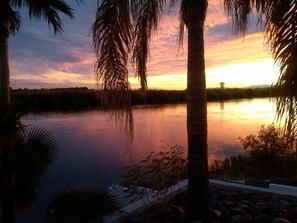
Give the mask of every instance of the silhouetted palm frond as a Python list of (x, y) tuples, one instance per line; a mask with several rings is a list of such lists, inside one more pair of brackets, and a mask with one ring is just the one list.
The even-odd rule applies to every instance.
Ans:
[[(48, 21), (48, 25), (53, 27), (55, 33), (63, 31), (62, 22), (59, 13), (62, 13), (67, 16), (71, 18), (74, 18), (73, 14), (73, 10), (65, 1), (61, 0), (42, 0), (44, 1), (36, 0), (12, 0), (10, 4), (11, 4), (11, 7), (22, 8), (20, 7), (26, 6), (29, 10), (29, 14), (30, 18), (35, 17), (38, 19), (44, 19), (47, 23)], [(76, 1), (79, 5), (79, 3), (83, 3), (83, 0), (78, 0)]]
[(297, 121), (296, 117), (297, 113), (297, 43), (297, 2), (291, 1), (284, 1), (276, 8), (271, 20), (272, 21), (269, 27), (269, 40), (271, 43), (271, 49), (275, 59), (280, 69), (280, 75), (275, 87), (277, 95), (279, 96), (276, 100), (278, 118), (286, 117), (286, 125), (289, 131), (293, 131), (296, 127)]
[(101, 85), (106, 94), (104, 102), (115, 107), (121, 107), (124, 105), (130, 104), (128, 91), (130, 90), (130, 85), (128, 81), (128, 71), (127, 66), (129, 50), (131, 45), (131, 24), (129, 10), (129, 1), (121, 0), (104, 0), (98, 8), (96, 15), (96, 19), (92, 27), (93, 33), (93, 41), (97, 58), (95, 69), (95, 73), (98, 81)]
[(134, 40), (132, 60), (135, 65), (136, 65), (135, 76), (139, 78), (142, 90), (145, 90), (147, 87), (147, 69), (146, 65), (147, 61), (147, 58), (149, 54), (149, 42), (151, 37), (154, 32), (157, 32), (158, 23), (166, 1), (158, 0), (152, 0), (150, 1), (138, 1), (137, 4), (133, 5), (132, 10), (134, 24), (133, 25), (134, 28), (133, 33), (133, 38)]
[(258, 18), (258, 23), (266, 34), (267, 41), (274, 59), (280, 70), (279, 77), (274, 89), (277, 97), (275, 101), (277, 109), (277, 118), (280, 122), (284, 117), (287, 131), (292, 133), (297, 131), (297, 121), (296, 117), (297, 113), (297, 46), (297, 2), (293, 0), (283, 0), (285, 1), (275, 0), (224, 0), (225, 9), (232, 18), (235, 32), (245, 34), (248, 23), (248, 18), (254, 10), (257, 14)]
[(134, 1), (118, 0), (104, 0), (98, 7), (96, 15), (96, 19), (92, 27), (93, 35), (93, 41), (97, 59), (95, 67), (95, 74), (100, 85), (105, 92), (105, 102), (113, 108), (130, 107), (130, 85), (128, 79), (129, 75), (128, 64), (131, 55), (132, 63), (135, 67), (135, 76), (139, 78), (142, 90), (147, 89), (147, 69), (146, 64), (149, 53), (149, 42), (153, 33), (156, 32), (160, 16), (166, 3), (175, 4), (175, 0), (168, 1), (164, 0), (138, 0)]
[(57, 158), (58, 152), (58, 146), (49, 132), (42, 128), (32, 128), (24, 134), (18, 134), (19, 138), (13, 140), (12, 148), (4, 153), (1, 154), (0, 173), (0, 198), (4, 200), (12, 196), (15, 200), (18, 207), (22, 209), (28, 209), (32, 207), (39, 195), (38, 190), (44, 177), (47, 173), (50, 167)]
[(38, 127), (34, 127), (30, 129), (23, 145), (28, 149), (30, 150), (30, 153), (34, 154), (36, 161), (40, 162), (40, 167), (43, 168), (47, 169), (48, 166), (54, 163), (57, 158), (58, 154), (58, 146), (51, 133), (50, 132), (43, 128)]

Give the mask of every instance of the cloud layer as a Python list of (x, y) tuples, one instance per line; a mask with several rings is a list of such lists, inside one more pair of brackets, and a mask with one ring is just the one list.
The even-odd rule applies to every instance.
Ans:
[[(63, 16), (64, 32), (55, 36), (52, 29), (50, 30), (45, 22), (41, 21), (30, 20), (25, 9), (21, 10), (23, 24), (20, 33), (10, 39), (10, 58), (11, 84), (13, 88), (44, 88), (85, 86), (93, 88), (96, 84), (93, 72), (95, 57), (93, 49), (90, 28), (94, 19), (96, 10), (96, 1), (89, 1), (84, 5), (77, 7), (72, 0), (75, 11), (75, 21)], [(271, 57), (265, 49), (265, 44), (262, 34), (258, 33), (256, 27), (252, 26), (244, 39), (233, 36), (230, 23), (225, 15), (220, 1), (212, 0), (209, 5), (205, 28), (205, 48), (207, 83), (208, 87), (218, 87), (219, 82), (224, 81), (231, 86), (247, 86), (257, 81), (261, 84), (270, 84), (275, 78), (277, 71), (271, 62)], [(151, 41), (150, 57), (148, 62), (149, 88), (184, 89), (186, 85), (186, 59), (187, 51), (186, 34), (183, 46), (179, 49), (178, 40), (179, 23), (178, 18), (178, 5), (169, 12), (163, 14), (158, 31)], [(235, 78), (237, 74), (231, 72), (238, 72), (238, 66), (242, 66), (251, 71), (256, 79), (251, 82), (248, 78)], [(132, 74), (130, 79), (133, 87), (137, 88), (137, 81)], [(266, 66), (265, 70), (267, 74), (263, 74), (263, 69), (259, 69), (259, 63)], [(231, 67), (237, 63), (237, 68)], [(256, 78), (264, 75), (266, 78)], [(258, 70), (258, 74), (253, 74)]]

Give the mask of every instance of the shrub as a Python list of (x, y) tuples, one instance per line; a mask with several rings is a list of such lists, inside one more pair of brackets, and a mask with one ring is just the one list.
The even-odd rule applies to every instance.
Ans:
[[(178, 183), (179, 181), (187, 178), (187, 158), (185, 157), (184, 150), (182, 147), (176, 145), (171, 147), (164, 152), (162, 151), (158, 153), (153, 152), (146, 158), (139, 163), (141, 164), (136, 164), (125, 167), (127, 169), (127, 173), (123, 177), (122, 185), (128, 188), (129, 193), (132, 195), (145, 196), (146, 190), (145, 188), (153, 189), (158, 191), (157, 196), (167, 193), (169, 187)], [(139, 191), (139, 187), (144, 189)]]
[(51, 222), (72, 222), (83, 223), (92, 222), (99, 219), (105, 215), (113, 212), (119, 210), (119, 205), (116, 199), (110, 194), (108, 192), (89, 189), (84, 189), (80, 190), (68, 188), (62, 191), (61, 191), (54, 196), (48, 205), (46, 212), (46, 215), (50, 223)]
[(231, 179), (243, 179), (251, 177), (254, 178), (271, 178), (271, 176), (286, 177), (297, 177), (297, 160), (295, 146), (297, 142), (297, 139), (288, 134), (280, 128), (277, 128), (272, 124), (266, 127), (263, 125), (257, 135), (250, 135), (244, 138), (239, 138), (245, 152), (246, 153), (242, 155), (229, 157), (222, 161), (215, 160), (210, 167), (210, 178)]
[(247, 176), (250, 176), (257, 177), (257, 171), (249, 166), (249, 157), (246, 155), (240, 155), (236, 156), (232, 156), (223, 160), (215, 160), (210, 166), (209, 170), (209, 174), (210, 178), (225, 180), (236, 179), (243, 179)]
[[(297, 164), (296, 155), (294, 149), (290, 147), (288, 142), (292, 140), (288, 140), (288, 135), (281, 128), (277, 128), (272, 124), (266, 127), (263, 125), (257, 135), (248, 135), (245, 139), (239, 138), (244, 150), (250, 155), (249, 164), (253, 167), (258, 170), (260, 174), (264, 177), (276, 176), (283, 177), (291, 177), (296, 176), (296, 172)], [(296, 139), (293, 140), (296, 141)]]

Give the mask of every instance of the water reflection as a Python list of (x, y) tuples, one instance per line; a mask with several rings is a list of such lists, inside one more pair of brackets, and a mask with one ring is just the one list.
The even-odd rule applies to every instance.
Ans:
[[(93, 110), (81, 112), (29, 114), (23, 118), (23, 123), (41, 126), (51, 131), (61, 148), (60, 157), (46, 181), (42, 194), (41, 201), (31, 216), (24, 215), (20, 222), (41, 222), (36, 216), (41, 217), (47, 201), (52, 194), (56, 193), (59, 189), (67, 186), (79, 188), (106, 188), (114, 182), (119, 182), (124, 172), (123, 166), (144, 158), (152, 151), (159, 151), (168, 145), (180, 145), (186, 149), (187, 145), (186, 128), (186, 105), (141, 106), (133, 108), (134, 126), (134, 140), (131, 146), (127, 142), (125, 133), (118, 130), (107, 112)], [(274, 113), (273, 106), (268, 99), (249, 100), (227, 101), (223, 103), (215, 102), (208, 103), (208, 131), (209, 161), (211, 162), (216, 159), (222, 159), (226, 156), (234, 155), (243, 152), (237, 137), (244, 137), (252, 133), (256, 134), (262, 124), (268, 125), (274, 121)]]
[(225, 102), (222, 110), (222, 104), (214, 103), (208, 103), (208, 133), (209, 155), (210, 162), (216, 159), (222, 159), (226, 156), (233, 155), (242, 151), (237, 137), (244, 137), (250, 134), (256, 134), (257, 132), (263, 124), (268, 125), (274, 121), (274, 115), (273, 104), (269, 103), (269, 99), (255, 99), (253, 100), (242, 100)]
[(221, 101), (220, 104), (220, 109), (223, 110), (224, 110), (224, 107), (225, 101)]
[[(178, 105), (146, 106), (135, 107), (133, 110), (134, 124), (134, 140), (131, 146), (127, 142), (125, 134), (117, 129), (114, 123), (107, 112), (93, 110), (89, 111), (71, 113), (53, 113), (31, 114), (26, 116), (23, 120), (26, 123), (42, 126), (52, 131), (62, 148), (61, 157), (57, 165), (57, 169), (72, 169), (69, 174), (74, 174), (92, 166), (104, 170), (103, 172), (108, 171), (110, 167), (127, 165), (131, 160), (135, 162), (145, 157), (152, 151), (158, 151), (167, 145), (172, 146), (177, 144), (185, 148), (187, 147), (186, 126), (186, 105), (182, 104)], [(208, 133), (209, 155), (210, 162), (215, 159), (234, 154), (240, 151), (240, 147), (238, 137), (244, 137), (252, 133), (256, 133), (262, 124), (268, 125), (274, 121), (274, 116), (273, 105), (266, 99), (256, 99), (254, 100), (244, 100), (221, 102), (222, 103), (214, 102), (208, 103)]]

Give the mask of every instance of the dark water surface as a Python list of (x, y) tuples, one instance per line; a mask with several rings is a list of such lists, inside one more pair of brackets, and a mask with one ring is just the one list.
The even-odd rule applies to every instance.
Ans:
[[(60, 190), (67, 187), (82, 188), (91, 188), (106, 189), (109, 185), (119, 182), (124, 172), (123, 167), (146, 157), (152, 151), (159, 151), (177, 144), (187, 149), (186, 126), (186, 105), (163, 105), (161, 106), (142, 106), (133, 108), (134, 126), (134, 137), (131, 147), (124, 132), (119, 130), (110, 118), (110, 114), (104, 111), (95, 110), (78, 112), (63, 112), (31, 114), (25, 116), (22, 120), (25, 124), (44, 127), (52, 132), (60, 147), (60, 155), (44, 182), (39, 201), (35, 209), (29, 212), (23, 212), (19, 214), (19, 223), (46, 222), (43, 217), (44, 211), (50, 197)], [(250, 134), (256, 134), (262, 124), (269, 125), (274, 121), (274, 111), (273, 106), (268, 99), (254, 99), (250, 100), (227, 101), (223, 103), (215, 102), (208, 103), (208, 131), (209, 161), (211, 162), (215, 159), (222, 159), (227, 156), (239, 154), (242, 150), (237, 137), (244, 137)]]

